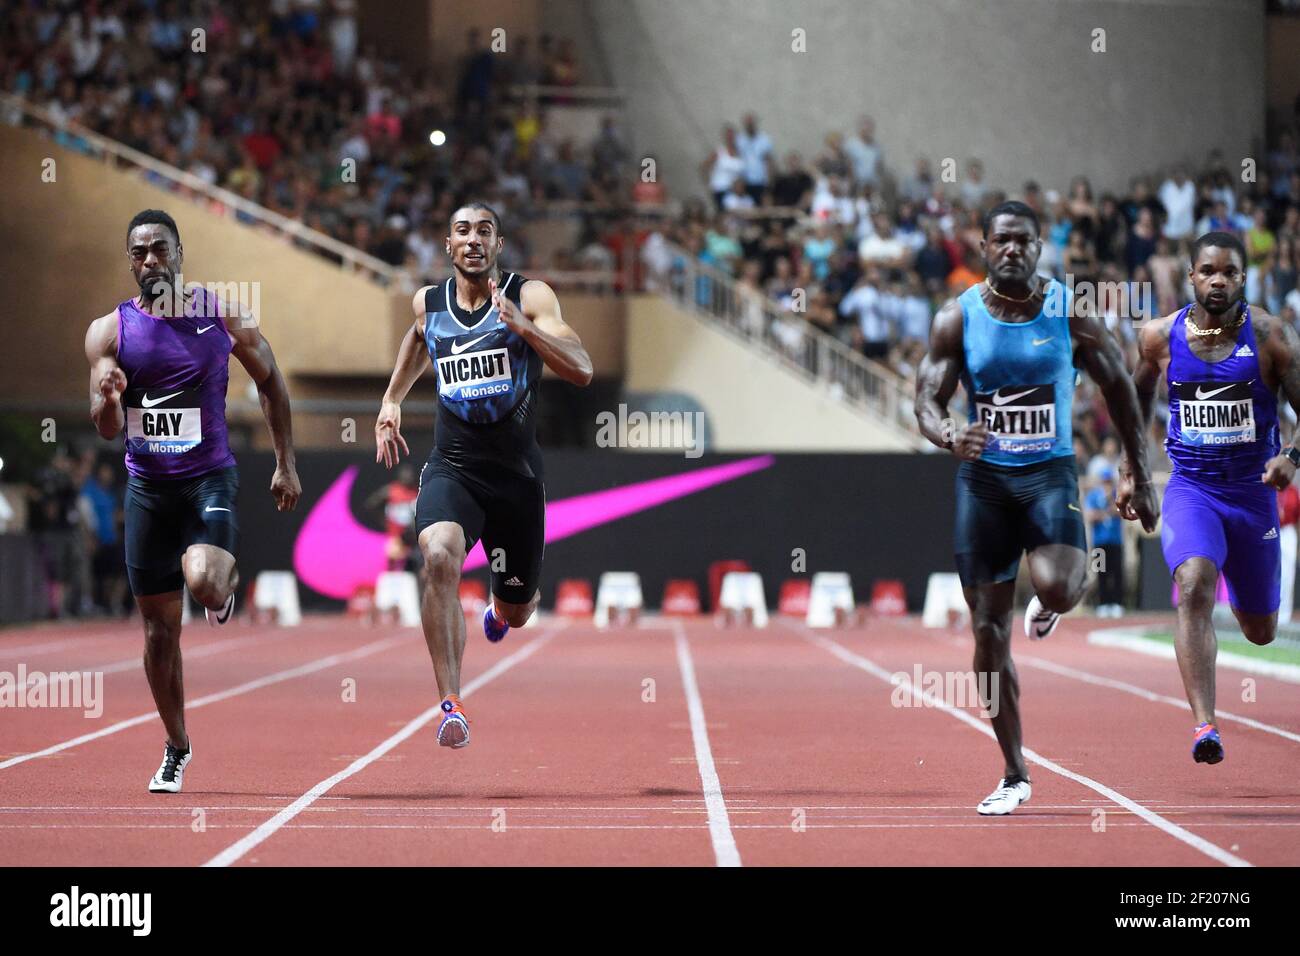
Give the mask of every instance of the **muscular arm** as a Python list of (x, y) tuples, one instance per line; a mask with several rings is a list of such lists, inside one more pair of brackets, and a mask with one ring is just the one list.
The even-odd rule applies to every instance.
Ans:
[(427, 287), (417, 290), (411, 302), (415, 320), (401, 341), (394, 369), (382, 401), (400, 405), (414, 384), (431, 364), (424, 338), (425, 308), (424, 304)]
[(272, 441), (277, 463), (271, 489), (279, 510), (290, 510), (295, 506), (300, 493), (292, 435), (291, 409), (287, 385), (268, 342), (262, 335), (256, 321), (251, 316), (243, 315), (238, 323), (228, 323), (227, 328), (233, 344), (233, 354), (240, 362), (256, 385), (262, 410)]
[[(1257, 335), (1263, 342), (1263, 350), (1267, 355), (1276, 383), (1297, 417), (1298, 424), (1287, 444), (1293, 446), (1300, 437), (1300, 337), (1288, 323), (1261, 310), (1252, 309), (1252, 318), (1259, 333), (1268, 330), (1266, 335)], [(1269, 461), (1262, 479), (1280, 490), (1286, 488), (1294, 478), (1295, 469), (1284, 455), (1279, 454)]]
[(381, 402), (381, 407), (376, 423), (377, 462), (382, 461), (389, 469), (399, 461), (402, 453), (409, 454), (409, 448), (400, 432), (401, 418), (401, 403), (419, 378), (429, 366), (430, 360), (424, 337), (425, 299), (428, 287), (421, 287), (413, 296), (412, 307), (415, 320), (400, 343), (394, 370)]
[(964, 347), (962, 337), (962, 315), (960, 306), (956, 300), (949, 300), (936, 314), (932, 324), (928, 350), (919, 366), (916, 383), (915, 412), (920, 431), (930, 442), (945, 449), (950, 448), (955, 438), (953, 423), (948, 412), (948, 404), (956, 390), (964, 363)]
[(592, 362), (577, 333), (563, 321), (558, 300), (552, 289), (545, 283), (538, 280), (531, 280), (523, 284), (520, 296), (520, 308), (516, 310), (507, 298), (499, 298), (498, 305), (503, 321), (525, 340), (538, 353), (545, 365), (566, 381), (579, 386), (586, 386), (591, 382), (594, 372)]
[(1138, 357), (1133, 376), (1133, 380), (1144, 430), (1151, 421), (1158, 384), (1168, 355), (1169, 320), (1167, 318), (1145, 325), (1138, 335)]
[(1135, 482), (1141, 484), (1151, 481), (1145, 439), (1145, 420), (1140, 409), (1134, 381), (1130, 376), (1119, 342), (1107, 330), (1101, 320), (1086, 311), (1077, 310), (1070, 318), (1071, 337), (1078, 343), (1078, 351), (1088, 373), (1099, 387), (1117, 431)]
[(121, 402), (121, 394), (127, 386), (126, 378), (117, 361), (117, 328), (116, 315), (111, 313), (91, 322), (85, 341), (85, 352), (90, 365), (90, 415), (101, 438), (112, 439), (125, 427), (125, 415)]

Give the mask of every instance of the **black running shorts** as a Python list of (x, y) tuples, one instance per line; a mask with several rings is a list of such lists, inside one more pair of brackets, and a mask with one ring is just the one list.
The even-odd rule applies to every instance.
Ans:
[(436, 450), (422, 469), (416, 511), (416, 534), (437, 522), (454, 522), (463, 529), (466, 552), (481, 538), (491, 573), (491, 594), (510, 604), (527, 604), (538, 591), (544, 550), (545, 492), (542, 480), (485, 463), (462, 467), (450, 465)]
[(129, 476), (125, 494), (125, 548), (128, 576), (133, 594), (143, 596), (180, 591), (184, 584), (181, 560), (184, 551), (192, 544), (210, 544), (234, 555), (237, 551), (238, 531), (235, 509), (238, 487), (238, 470), (232, 466), (192, 478), (160, 480)]

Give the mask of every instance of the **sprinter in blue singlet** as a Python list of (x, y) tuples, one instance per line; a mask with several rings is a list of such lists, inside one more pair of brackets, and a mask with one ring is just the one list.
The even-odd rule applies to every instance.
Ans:
[[(1192, 754), (1195, 761), (1214, 765), (1224, 758), (1223, 744), (1215, 722), (1215, 665), (1217, 646), (1212, 617), (1219, 573), (1226, 581), (1231, 607), (1247, 640), (1264, 646), (1275, 638), (1280, 592), (1280, 551), (1277, 492), (1292, 482), (1300, 457), (1293, 438), (1280, 454), (1277, 397), (1279, 388), (1294, 408), (1300, 409), (1300, 338), (1288, 324), (1245, 302), (1246, 251), (1238, 236), (1214, 231), (1195, 240), (1190, 273), (1195, 302), (1143, 328), (1134, 379), (1144, 414), (1149, 418), (1162, 373), (1167, 380), (1170, 418), (1165, 446), (1174, 468), (1163, 499), (1162, 547), (1179, 592), (1175, 649), (1194, 720)], [(1131, 478), (1122, 475), (1118, 498), (1124, 517), (1134, 517), (1126, 505), (1134, 489)]]
[[(976, 810), (983, 815), (1006, 815), (1028, 800), (1032, 789), (1022, 751), (1018, 677), (1010, 653), (1011, 619), (1016, 578), (1022, 553), (1027, 553), (1034, 595), (1025, 614), (1024, 631), (1032, 639), (1045, 638), (1085, 592), (1087, 565), (1085, 532), (1080, 508), (1071, 427), (1075, 352), (1104, 395), (1119, 436), (1144, 484), (1131, 505), (1149, 529), (1154, 529), (1159, 508), (1150, 487), (1139, 409), (1119, 344), (1089, 310), (1078, 308), (1064, 285), (1038, 277), (1039, 223), (1033, 209), (1018, 201), (996, 205), (985, 218), (983, 249), (988, 278), (945, 305), (934, 317), (928, 353), (918, 371), (916, 413), (922, 434), (961, 459), (956, 478), (955, 558), (975, 636), (974, 668), (991, 699), (985, 703), (1006, 763), (1002, 780)], [(947, 406), (959, 383), (965, 387), (969, 421), (960, 426), (949, 417)]]
[(498, 270), (497, 260), (504, 242), (497, 214), (484, 203), (472, 202), (453, 212), (446, 244), (454, 274), (441, 284), (420, 289), (413, 298), (414, 323), (403, 341), (376, 425), (377, 459), (391, 468), (408, 449), (400, 431), (400, 405), (420, 375), (432, 364), (436, 376), (438, 407), (434, 449), (421, 473), (415, 525), (423, 564), (422, 623), (439, 690), (443, 715), (437, 732), (440, 745), (461, 749), (469, 743), (469, 727), (460, 701), (460, 670), (467, 634), (458, 594), (461, 569), (469, 550), (481, 539), (491, 568), (491, 593), (482, 623), (488, 640), (500, 641), (511, 626), (522, 626), (537, 608), (544, 543), (545, 498), (541, 455), (534, 435), (539, 385), (543, 364), (572, 384), (586, 386), (593, 376), (591, 361), (576, 332), (563, 321), (558, 300), (547, 283)]

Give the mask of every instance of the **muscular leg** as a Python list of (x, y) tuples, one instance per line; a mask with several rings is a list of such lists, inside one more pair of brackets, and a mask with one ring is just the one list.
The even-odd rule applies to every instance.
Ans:
[(1268, 645), (1275, 639), (1278, 616), (1276, 611), (1268, 614), (1250, 613), (1242, 611), (1234, 607), (1233, 612), (1246, 638), (1256, 645)]
[[(981, 701), (992, 716), (991, 721), (1006, 764), (1005, 777), (1017, 777), (1029, 782), (1029, 776), (1021, 750), (1022, 738), (1020, 717), (1018, 676), (1011, 655), (1011, 622), (1015, 585), (1014, 580), (965, 588), (963, 593), (972, 614), (972, 627), (975, 639), (974, 667), (978, 686), (994, 689), (992, 682), (996, 680), (997, 701)], [(988, 673), (987, 684), (979, 678)]]
[(418, 544), (423, 557), (422, 627), (434, 668), (440, 696), (460, 695), (460, 669), (466, 641), (465, 621), (459, 598), (459, 582), (466, 555), (465, 536), (460, 524), (441, 520), (429, 526), (419, 535)]
[(1054, 543), (1041, 545), (1028, 553), (1028, 567), (1033, 588), (1043, 606), (1056, 613), (1064, 613), (1074, 608), (1083, 597), (1087, 583), (1087, 552), (1070, 545)]
[(180, 642), (182, 607), (182, 596), (180, 591), (139, 597), (137, 601), (144, 621), (145, 635), (144, 664), (148, 681), (160, 716), (167, 732), (169, 742), (179, 749), (188, 749), (189, 741), (184, 722), (184, 694)]
[(494, 594), (491, 599), (497, 616), (512, 628), (521, 627), (528, 622), (540, 602), (540, 587), (527, 604), (515, 604), (506, 602)]
[(1212, 615), (1219, 572), (1212, 561), (1204, 557), (1190, 557), (1178, 566), (1174, 576), (1179, 588), (1179, 601), (1175, 644), (1177, 660), (1187, 696), (1197, 723), (1213, 723), (1215, 700), (1215, 660), (1217, 652), (1217, 641), (1213, 626)]
[(200, 605), (214, 611), (221, 610), (240, 581), (235, 556), (223, 549), (208, 544), (194, 544), (187, 549), (182, 557), (182, 567), (188, 589)]

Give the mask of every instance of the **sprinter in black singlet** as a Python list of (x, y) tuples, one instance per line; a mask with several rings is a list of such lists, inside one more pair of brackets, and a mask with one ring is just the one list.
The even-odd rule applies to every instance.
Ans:
[(420, 288), (412, 299), (415, 322), (402, 342), (376, 425), (377, 459), (390, 468), (409, 450), (400, 432), (400, 404), (431, 361), (435, 368), (439, 401), (434, 450), (421, 472), (415, 524), (423, 563), (422, 623), (442, 702), (439, 744), (457, 749), (469, 743), (469, 727), (460, 700), (460, 667), (466, 640), (465, 622), (459, 601), (459, 581), (464, 560), (476, 541), (482, 539), (491, 569), (491, 595), (483, 619), (487, 639), (501, 641), (509, 627), (524, 625), (537, 608), (544, 538), (545, 499), (541, 456), (535, 435), (537, 395), (543, 364), (571, 383), (585, 387), (592, 379), (592, 363), (577, 334), (564, 323), (556, 295), (546, 283), (499, 271), (496, 261), (504, 243), (497, 214), (484, 203), (472, 202), (454, 212), (445, 245), (455, 272), (442, 285)]

